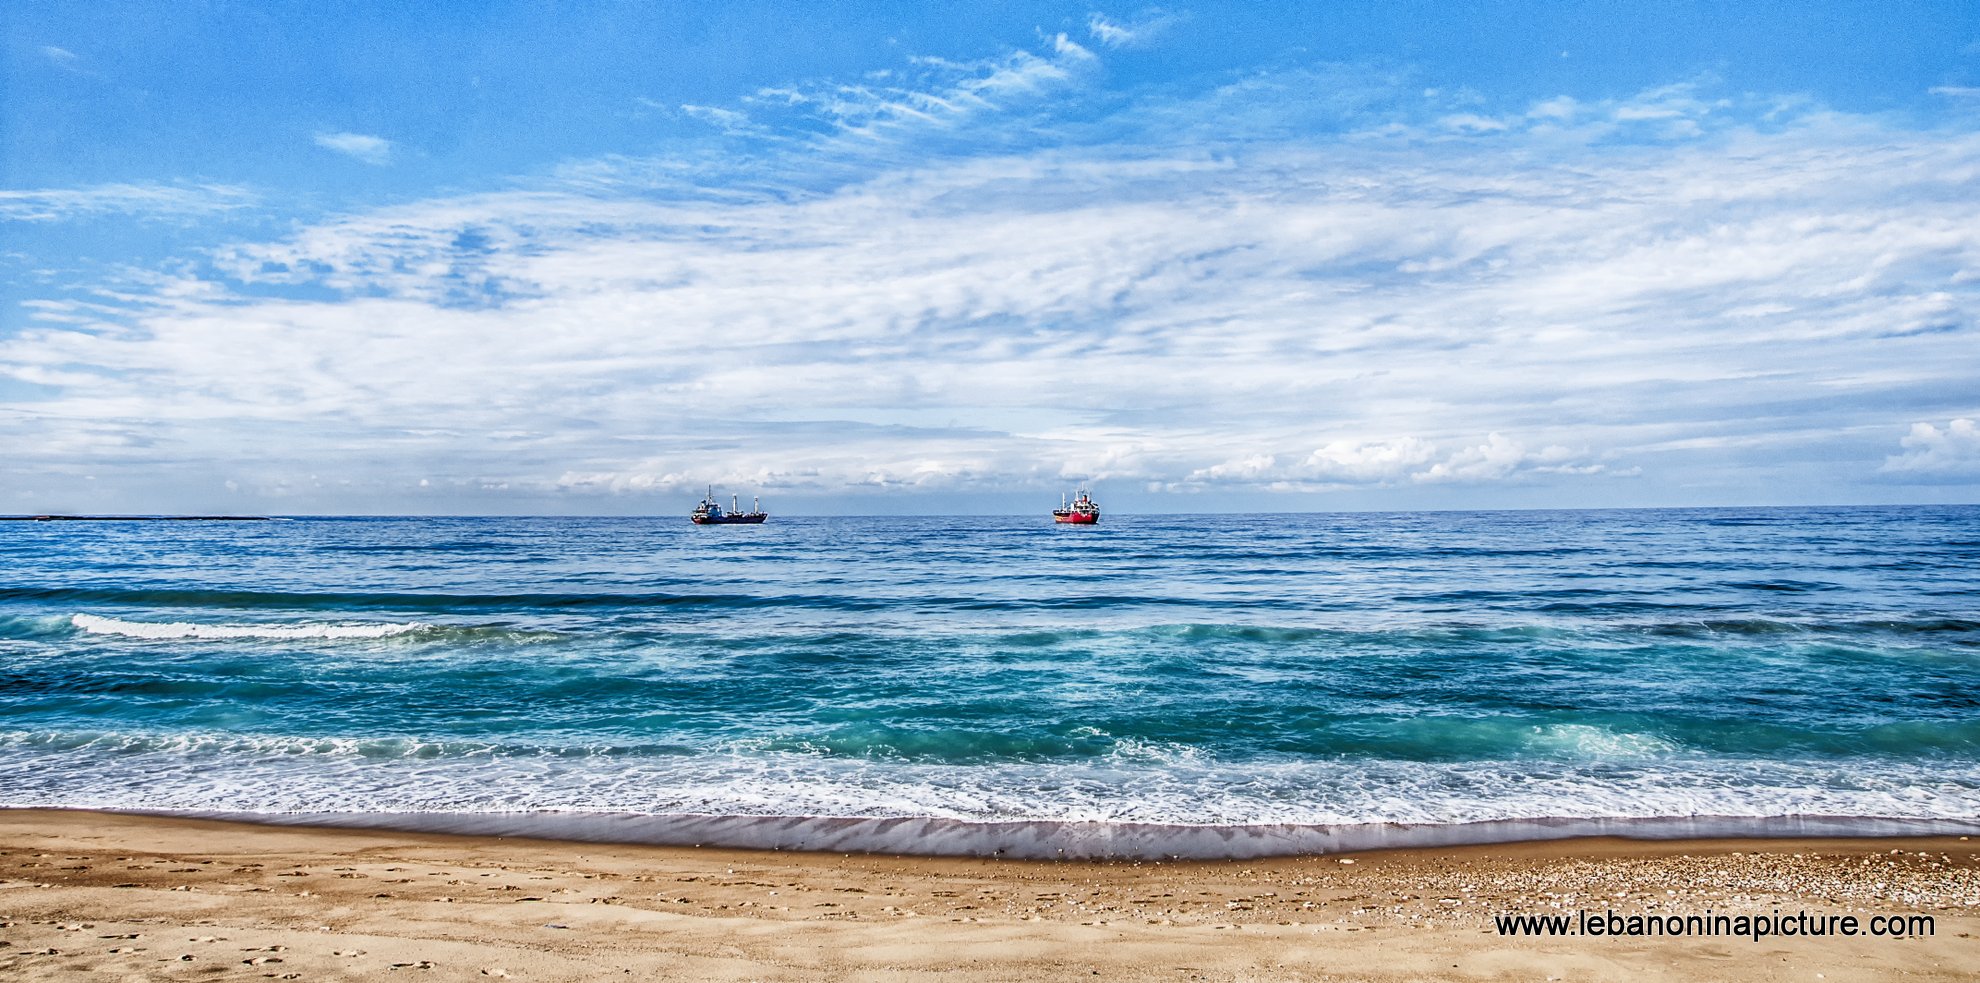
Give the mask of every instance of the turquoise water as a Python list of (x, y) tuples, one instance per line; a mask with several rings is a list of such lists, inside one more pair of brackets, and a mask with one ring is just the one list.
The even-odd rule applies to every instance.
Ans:
[(1476, 840), (1616, 829), (1822, 831), (1980, 828), (1980, 507), (1110, 517), (1098, 528), (1057, 527), (1039, 517), (775, 518), (763, 526), (696, 528), (682, 519), (356, 518), (244, 523), (0, 523), (0, 805), (130, 809), (646, 839), (961, 852), (1247, 853), (1355, 842), (1356, 830)]

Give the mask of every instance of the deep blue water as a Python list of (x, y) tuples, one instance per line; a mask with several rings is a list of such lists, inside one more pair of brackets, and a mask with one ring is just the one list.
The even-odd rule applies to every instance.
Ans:
[(651, 519), (361, 518), (242, 523), (0, 523), (0, 805), (352, 816), (439, 827), (460, 816), (914, 817), (950, 821), (945, 828), (1058, 821), (1224, 827), (1687, 817), (1898, 819), (1980, 826), (1980, 507), (1120, 517), (1093, 528), (1056, 527), (1041, 517), (787, 518), (752, 527), (695, 528), (678, 516)]

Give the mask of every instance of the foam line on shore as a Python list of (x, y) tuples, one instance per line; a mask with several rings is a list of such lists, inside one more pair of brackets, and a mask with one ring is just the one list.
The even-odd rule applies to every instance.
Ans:
[(1536, 818), (1444, 824), (1369, 823), (1332, 826), (1277, 824), (1218, 826), (1055, 821), (975, 822), (936, 818), (763, 817), (558, 812), (466, 813), (255, 813), (220, 811), (132, 810), (128, 813), (255, 823), (643, 845), (1040, 860), (1226, 860), (1603, 837), (1655, 840), (1726, 838), (1845, 838), (1980, 834), (1980, 820), (1906, 819), (1843, 816), (1590, 818)]

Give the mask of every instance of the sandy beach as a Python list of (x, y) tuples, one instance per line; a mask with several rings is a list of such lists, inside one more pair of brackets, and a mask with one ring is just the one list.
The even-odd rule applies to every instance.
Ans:
[[(0, 811), (0, 977), (150, 979), (420, 979), (999, 980), (1312, 980), (1973, 979), (1980, 961), (1980, 843), (1961, 838), (1649, 842), (1608, 839), (1214, 863), (1048, 863), (684, 849), (278, 827), (78, 812)], [(1751, 938), (1504, 937), (1495, 914), (1764, 914), (1930, 915), (1930, 936)]]

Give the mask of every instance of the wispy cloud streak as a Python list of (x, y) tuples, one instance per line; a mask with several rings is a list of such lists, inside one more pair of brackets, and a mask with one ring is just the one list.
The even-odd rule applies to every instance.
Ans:
[(391, 162), (394, 148), (391, 141), (379, 136), (346, 132), (321, 132), (314, 135), (313, 142), (318, 146), (375, 166), (384, 166)]
[(1087, 22), (1089, 32), (1094, 39), (1109, 47), (1118, 48), (1144, 46), (1150, 44), (1184, 19), (1182, 14), (1157, 9), (1144, 12), (1131, 19), (1116, 19), (1097, 12), (1089, 15)]
[(180, 218), (215, 214), (254, 206), (260, 200), (255, 193), (243, 187), (223, 185), (183, 185), (115, 183), (87, 187), (15, 190), (0, 189), (0, 221), (53, 222), (113, 214), (158, 218)]

